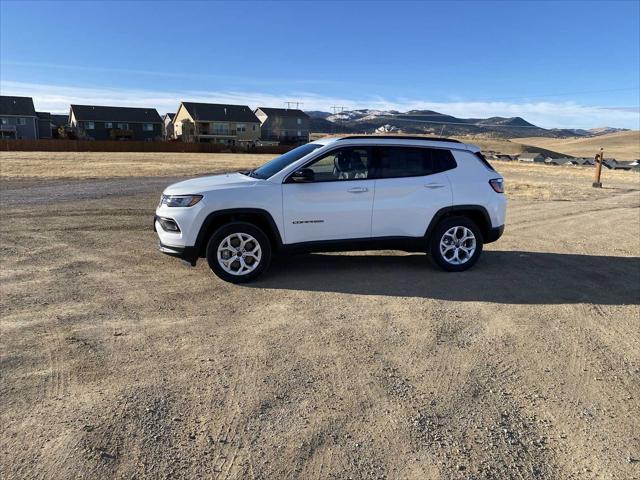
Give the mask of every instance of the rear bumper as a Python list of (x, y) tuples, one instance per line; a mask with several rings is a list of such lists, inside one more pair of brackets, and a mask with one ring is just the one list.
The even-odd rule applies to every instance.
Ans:
[(497, 241), (502, 235), (504, 231), (504, 224), (499, 227), (491, 228), (488, 233), (486, 237), (485, 239), (484, 237), (484, 243), (489, 243)]

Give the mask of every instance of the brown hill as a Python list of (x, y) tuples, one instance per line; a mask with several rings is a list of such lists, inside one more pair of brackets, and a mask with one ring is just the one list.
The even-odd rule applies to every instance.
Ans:
[(631, 160), (640, 159), (640, 130), (619, 132), (587, 138), (571, 138), (565, 139), (541, 137), (513, 138), (513, 142), (549, 149), (569, 155), (581, 157), (593, 157), (598, 152), (600, 148), (604, 148), (605, 158), (613, 157), (619, 160)]

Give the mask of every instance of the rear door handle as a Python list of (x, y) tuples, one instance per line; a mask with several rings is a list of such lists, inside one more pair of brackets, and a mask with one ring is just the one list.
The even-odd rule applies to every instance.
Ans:
[(446, 186), (447, 185), (436, 183), (431, 183), (427, 184), (424, 184), (425, 188), (434, 189), (442, 188)]
[(369, 190), (365, 187), (353, 187), (348, 190), (349, 193), (363, 193), (368, 191)]

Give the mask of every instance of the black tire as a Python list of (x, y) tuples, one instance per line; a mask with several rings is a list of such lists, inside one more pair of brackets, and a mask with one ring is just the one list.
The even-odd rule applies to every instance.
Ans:
[[(471, 220), (465, 217), (449, 217), (444, 219), (438, 224), (434, 230), (430, 240), (429, 251), (430, 258), (437, 266), (446, 271), (451, 272), (457, 272), (464, 271), (472, 267), (477, 261), (483, 249), (483, 239), (482, 234), (477, 225)], [(455, 227), (463, 227), (471, 231), (475, 239), (475, 249), (471, 256), (467, 256), (462, 250), (457, 253), (447, 254), (451, 256), (455, 255), (459, 255), (466, 259), (463, 263), (455, 264), (452, 259), (445, 258), (440, 248), (440, 242), (448, 231)], [(461, 246), (469, 246), (468, 240)], [(447, 236), (447, 240), (450, 241), (452, 237)]]
[[(270, 264), (272, 251), (271, 244), (267, 236), (261, 229), (250, 223), (242, 222), (233, 222), (222, 226), (215, 231), (208, 241), (206, 252), (206, 257), (211, 270), (220, 278), (225, 281), (232, 283), (243, 283), (251, 281), (263, 273)], [(225, 239), (232, 234), (245, 234), (251, 236), (259, 245), (261, 256), (259, 261), (252, 271), (242, 274), (234, 274), (225, 270), (218, 260), (218, 249)], [(237, 268), (240, 266), (239, 260), (230, 264)], [(247, 263), (254, 257), (242, 257)], [(250, 248), (253, 243), (249, 243)]]

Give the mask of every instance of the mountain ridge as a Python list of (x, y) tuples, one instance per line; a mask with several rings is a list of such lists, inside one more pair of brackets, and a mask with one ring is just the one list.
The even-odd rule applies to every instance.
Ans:
[(410, 110), (406, 112), (391, 110), (365, 109), (355, 109), (333, 113), (321, 111), (306, 111), (311, 118), (311, 130), (315, 132), (332, 133), (382, 133), (387, 132), (415, 134), (462, 135), (483, 135), (500, 138), (537, 137), (567, 138), (572, 137), (591, 137), (626, 130), (609, 127), (586, 129), (554, 128), (548, 129), (537, 126), (518, 116), (512, 117), (462, 118), (430, 110)]

